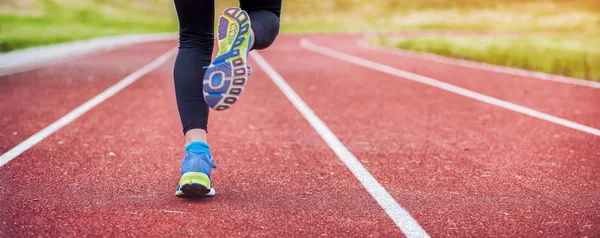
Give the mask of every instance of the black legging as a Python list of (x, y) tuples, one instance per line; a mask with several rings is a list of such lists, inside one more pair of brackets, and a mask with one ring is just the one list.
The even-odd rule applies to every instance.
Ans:
[[(174, 0), (180, 24), (180, 43), (174, 69), (174, 77), (177, 103), (184, 133), (191, 129), (207, 129), (209, 109), (204, 99), (202, 89), (203, 85), (204, 67), (210, 65), (214, 41), (214, 0)], [(282, 0), (240, 0), (240, 7), (248, 12), (254, 34), (254, 49), (264, 49), (271, 45), (279, 32), (279, 20)]]

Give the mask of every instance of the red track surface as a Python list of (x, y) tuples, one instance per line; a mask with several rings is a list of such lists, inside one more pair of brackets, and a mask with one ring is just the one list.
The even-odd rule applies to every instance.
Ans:
[[(290, 236), (401, 236), (401, 232), (381, 208), (262, 70), (252, 61), (254, 72), (241, 100), (231, 110), (212, 114), (209, 138), (219, 168), (213, 173), (218, 197), (197, 201), (183, 200), (172, 196), (178, 177), (183, 148), (173, 90), (171, 60), (0, 168), (0, 236), (117, 236), (245, 235)], [(419, 223), (432, 236), (600, 236), (600, 137), (584, 133), (427, 86), (333, 59), (301, 48), (298, 42), (303, 36), (283, 36), (272, 48), (261, 53), (383, 186)], [(0, 154), (5, 152), (71, 110), (174, 46), (174, 42), (145, 44), (54, 66), (0, 78)], [(314, 42), (340, 51), (443, 81), (596, 128), (600, 127), (600, 90), (447, 65), (354, 47), (355, 36), (309, 36)]]

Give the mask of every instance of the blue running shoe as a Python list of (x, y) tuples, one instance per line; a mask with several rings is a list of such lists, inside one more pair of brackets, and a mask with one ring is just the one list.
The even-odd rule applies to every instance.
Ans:
[(247, 59), (251, 44), (251, 25), (249, 17), (247, 13), (239, 8), (228, 8), (220, 18), (218, 24), (217, 36), (218, 40), (218, 52), (217, 56), (212, 63), (206, 70), (203, 80), (203, 92), (207, 105), (216, 110), (223, 110), (228, 109), (231, 105), (237, 101), (246, 84), (250, 70), (247, 66)]
[(187, 152), (183, 160), (181, 168), (181, 173), (182, 175), (176, 191), (175, 195), (181, 197), (194, 197), (215, 196), (215, 191), (212, 185), (212, 181), (210, 177), (211, 169), (217, 167), (210, 154), (210, 149), (208, 143), (198, 142), (193, 142), (186, 146), (186, 150)]

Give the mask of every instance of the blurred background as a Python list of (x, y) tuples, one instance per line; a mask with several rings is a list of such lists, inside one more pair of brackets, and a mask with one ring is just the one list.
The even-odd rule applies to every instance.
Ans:
[[(600, 0), (510, 0), (494, 1), (472, 0), (424, 0), (420, 1), (396, 0), (284, 0), (282, 23), (282, 32), (379, 32), (371, 43), (489, 63), (591, 80), (600, 81)], [(36, 46), (103, 36), (138, 33), (165, 32), (176, 32), (178, 27), (172, 0), (0, 0), (0, 52), (6, 52)], [(424, 32), (448, 32), (453, 34), (443, 34), (419, 38), (400, 38), (384, 33), (405, 31)], [(237, 4), (236, 0), (216, 0), (218, 11)]]

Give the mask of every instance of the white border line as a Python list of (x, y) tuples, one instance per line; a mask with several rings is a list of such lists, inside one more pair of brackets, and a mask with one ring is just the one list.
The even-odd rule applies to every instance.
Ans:
[[(532, 71), (484, 63), (448, 57), (427, 53), (418, 52), (414, 51), (389, 47), (383, 46), (373, 46), (366, 42), (371, 37), (365, 36), (364, 38), (357, 40), (356, 44), (361, 48), (378, 51), (405, 57), (415, 57), (439, 63), (447, 64), (465, 67), (474, 69), (483, 70), (506, 74), (519, 76), (543, 80), (558, 82), (568, 84), (588, 87), (600, 89), (600, 82), (598, 82), (582, 79), (575, 78)], [(408, 38), (419, 38), (417, 37), (405, 37)]]
[(116, 36), (97, 38), (89, 40), (71, 42), (53, 45), (36, 47), (0, 54), (0, 77), (32, 70), (58, 64), (76, 60), (98, 54), (108, 52), (113, 50), (126, 48), (141, 43), (173, 40), (177, 39), (177, 34), (141, 34), (139, 35), (134, 35)]
[(41, 141), (68, 124), (72, 122), (88, 111), (114, 95), (146, 74), (157, 68), (171, 58), (178, 48), (174, 48), (160, 56), (145, 66), (132, 73), (98, 95), (84, 103), (67, 114), (19, 144), (7, 152), (0, 156), (0, 167), (6, 164)]
[(600, 130), (541, 112), (522, 106), (505, 101), (469, 90), (431, 78), (398, 69), (371, 61), (362, 58), (347, 54), (322, 46), (317, 45), (304, 38), (300, 42), (301, 46), (306, 49), (320, 54), (351, 63), (360, 66), (403, 78), (431, 86), (460, 95), (483, 102), (516, 112), (553, 123), (577, 130), (594, 135), (600, 136)]
[(269, 64), (259, 53), (253, 51), (250, 55), (285, 95), (289, 100), (311, 125), (347, 167), (356, 177), (369, 193), (385, 211), (388, 215), (407, 237), (429, 237), (429, 236), (411, 215), (397, 203), (391, 195), (378, 182), (358, 160), (343, 144), (327, 126), (296, 93), (287, 83)]

